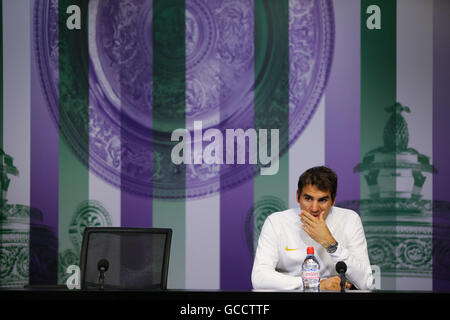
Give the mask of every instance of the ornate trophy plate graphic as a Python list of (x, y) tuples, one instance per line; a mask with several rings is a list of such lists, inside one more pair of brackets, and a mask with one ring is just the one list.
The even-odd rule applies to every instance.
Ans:
[[(58, 42), (58, 1), (44, 0), (36, 3), (34, 14), (36, 53), (42, 86), (53, 118), (57, 122), (67, 143), (80, 160), (104, 180), (128, 192), (144, 196), (163, 198), (198, 197), (214, 193), (241, 183), (256, 174), (242, 166), (194, 165), (186, 165), (186, 189), (178, 184), (174, 174), (178, 169), (170, 160), (170, 133), (166, 130), (180, 121), (178, 113), (171, 110), (172, 102), (167, 100), (165, 108), (158, 108), (158, 115), (153, 112), (153, 76), (152, 1), (134, 0), (126, 1), (106, 0), (89, 2), (89, 44), (79, 44), (89, 48), (89, 82), (90, 94), (89, 119), (77, 118), (77, 110), (64, 110), (58, 114)], [(253, 2), (240, 0), (216, 1), (187, 0), (186, 5), (186, 36), (185, 43), (186, 75), (186, 118), (202, 121), (204, 129), (246, 128), (253, 123), (253, 109), (254, 80), (264, 75), (254, 74), (254, 44), (253, 33), (254, 21)], [(331, 64), (334, 35), (333, 15), (331, 1), (291, 1), (289, 3), (289, 95), (290, 122), (279, 135), (289, 137), (280, 148), (281, 153), (285, 152), (307, 125), (317, 106), (325, 87)], [(266, 90), (271, 95), (271, 85), (277, 84), (277, 47), (270, 44), (265, 49), (266, 65), (261, 72), (271, 75)], [(178, 49), (175, 43), (160, 43), (167, 62), (164, 66), (170, 74), (174, 47)], [(78, 142), (87, 140), (80, 134), (79, 126), (89, 126), (89, 146)], [(276, 31), (272, 22), (268, 26), (268, 34), (273, 33), (276, 42)], [(72, 67), (88, 63), (85, 61), (71, 61)], [(268, 16), (266, 21), (275, 21), (276, 17)], [(166, 20), (168, 31), (172, 22)], [(174, 9), (167, 5), (166, 11)], [(276, 115), (276, 108), (271, 111)]]

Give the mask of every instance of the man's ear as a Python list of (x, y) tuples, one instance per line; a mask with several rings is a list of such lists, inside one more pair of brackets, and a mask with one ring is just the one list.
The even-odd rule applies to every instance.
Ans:
[(300, 191), (298, 188), (296, 196), (297, 202), (300, 202)]

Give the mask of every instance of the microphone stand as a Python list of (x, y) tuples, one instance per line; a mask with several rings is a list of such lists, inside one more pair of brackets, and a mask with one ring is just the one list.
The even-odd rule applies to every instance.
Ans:
[(109, 268), (109, 264), (108, 260), (104, 259), (102, 259), (98, 262), (97, 266), (99, 273), (100, 271), (99, 277), (99, 281), (98, 279), (99, 284), (99, 288), (100, 290), (104, 290), (104, 287), (105, 273), (108, 269)]
[(342, 272), (340, 274), (340, 280), (341, 278), (340, 285), (340, 289), (341, 287), (340, 291), (341, 293), (345, 293), (345, 287), (346, 279), (345, 274), (346, 273)]
[(345, 286), (346, 280), (345, 273), (347, 270), (347, 266), (344, 261), (339, 261), (336, 265), (336, 272), (339, 274), (340, 278), (340, 286), (341, 290), (340, 291), (341, 293), (345, 293)]
[(105, 270), (104, 268), (100, 268), (99, 283), (99, 288), (100, 290), (104, 290), (104, 284), (105, 274)]

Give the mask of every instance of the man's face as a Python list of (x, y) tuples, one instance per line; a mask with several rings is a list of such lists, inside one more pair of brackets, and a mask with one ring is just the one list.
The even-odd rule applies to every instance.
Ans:
[(324, 214), (323, 218), (326, 219), (329, 213), (331, 206), (335, 204), (332, 200), (331, 193), (330, 191), (323, 191), (319, 190), (316, 186), (311, 185), (307, 185), (302, 188), (301, 194), (299, 189), (297, 192), (297, 200), (300, 205), (301, 210), (305, 210), (312, 215), (318, 219), (321, 213)]

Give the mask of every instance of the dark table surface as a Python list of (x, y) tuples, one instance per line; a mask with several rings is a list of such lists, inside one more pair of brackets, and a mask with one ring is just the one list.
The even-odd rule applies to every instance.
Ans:
[(35, 287), (8, 289), (0, 289), (0, 307), (12, 310), (20, 310), (20, 314), (27, 313), (33, 315), (39, 314), (60, 319), (60, 314), (54, 310), (66, 310), (64, 314), (69, 314), (73, 317), (85, 317), (88, 311), (91, 317), (99, 317), (103, 319), (116, 318), (125, 311), (125, 318), (134, 314), (159, 314), (156, 318), (167, 319), (285, 319), (284, 315), (298, 315), (316, 313), (318, 319), (356, 318), (361, 316), (365, 319), (369, 316), (385, 317), (397, 312), (403, 320), (412, 317), (425, 310), (446, 311), (450, 305), (450, 293), (442, 293), (422, 291), (366, 291), (350, 290), (344, 293), (331, 292), (308, 293), (296, 291), (231, 291), (209, 290), (178, 290), (170, 289), (162, 291), (96, 291), (70, 290), (65, 287)]
[(145, 300), (200, 300), (211, 301), (234, 300), (353, 300), (412, 300), (416, 299), (427, 300), (433, 300), (450, 299), (450, 293), (444, 293), (425, 291), (391, 291), (375, 290), (371, 291), (359, 290), (348, 290), (344, 293), (329, 291), (324, 291), (316, 293), (304, 292), (296, 290), (288, 291), (257, 290), (243, 291), (201, 290), (172, 289), (162, 290), (106, 290), (102, 291), (98, 290), (79, 290), (75, 289), (71, 290), (64, 286), (34, 286), (36, 287), (13, 288), (0, 288), (0, 300), (12, 300), (16, 299), (41, 300), (49, 299), (56, 300), (109, 300), (113, 299), (122, 300), (136, 299)]

